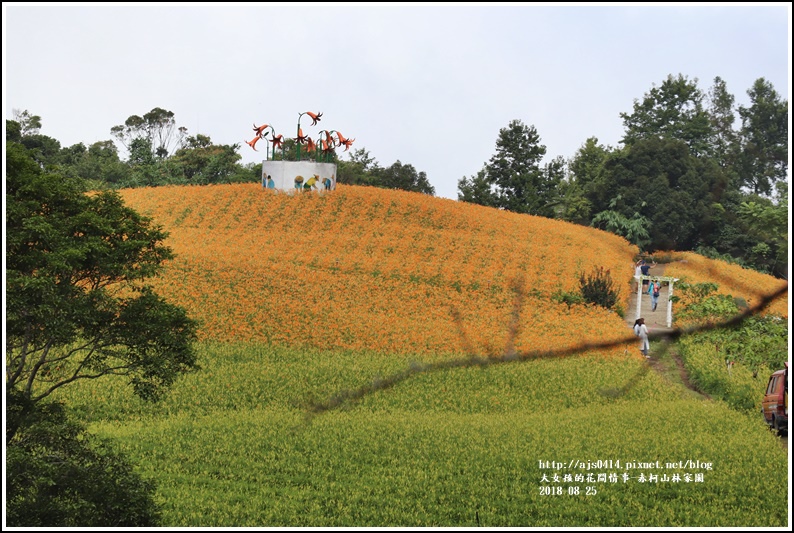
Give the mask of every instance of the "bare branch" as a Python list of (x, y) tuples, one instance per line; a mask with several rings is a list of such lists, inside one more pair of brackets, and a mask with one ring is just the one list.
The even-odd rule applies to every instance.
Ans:
[[(346, 403), (356, 401), (376, 391), (389, 388), (418, 374), (456, 368), (481, 367), (505, 363), (565, 357), (593, 350), (601, 350), (621, 346), (636, 340), (634, 333), (623, 338), (611, 341), (584, 343), (577, 346), (557, 350), (541, 351), (527, 351), (519, 353), (506, 352), (503, 356), (487, 357), (476, 356), (472, 351), (469, 357), (433, 363), (413, 363), (406, 369), (393, 374), (385, 378), (377, 378), (370, 383), (354, 390), (342, 390), (323, 402), (314, 402), (309, 405), (306, 418), (307, 422), (314, 416), (337, 408)], [(763, 297), (758, 304), (724, 321), (674, 329), (668, 332), (660, 331), (649, 334), (649, 340), (663, 339), (668, 343), (683, 337), (706, 331), (734, 326), (767, 307), (770, 303), (788, 292), (788, 284)], [(636, 375), (626, 387), (638, 379)], [(641, 370), (642, 376), (649, 369)], [(514, 338), (509, 335), (508, 339)]]

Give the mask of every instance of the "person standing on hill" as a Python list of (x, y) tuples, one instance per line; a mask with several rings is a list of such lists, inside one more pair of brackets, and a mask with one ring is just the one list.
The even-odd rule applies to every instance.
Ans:
[(648, 331), (644, 318), (639, 318), (637, 321), (639, 328), (640, 346), (640, 350), (643, 355), (647, 358), (649, 358), (648, 351), (649, 353), (649, 346)]
[[(650, 265), (648, 263), (643, 260), (641, 266), (640, 264), (641, 275), (646, 276), (648, 276), (651, 268), (656, 266), (657, 264), (656, 262), (652, 262), (654, 263)], [(643, 280), (643, 286), (645, 286), (648, 282), (648, 280)]]
[(644, 260), (639, 260), (634, 264), (635, 270), (634, 277), (638, 287), (634, 287), (637, 291), (640, 283), (640, 278), (642, 274), (641, 266), (644, 264)]

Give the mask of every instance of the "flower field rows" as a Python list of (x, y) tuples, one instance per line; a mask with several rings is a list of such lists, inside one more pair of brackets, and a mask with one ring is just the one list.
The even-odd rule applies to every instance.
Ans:
[[(116, 379), (108, 377), (61, 389), (58, 394), (90, 421), (95, 433), (112, 439), (156, 484), (168, 527), (395, 527), (463, 527), (480, 525), (488, 527), (782, 527), (786, 522), (786, 452), (759, 419), (745, 416), (716, 401), (685, 400), (681, 386), (668, 381), (632, 355), (612, 357), (584, 356), (426, 374), (307, 421), (301, 408), (308, 399), (321, 397), (408, 365), (410, 356), (357, 351), (323, 351), (245, 343), (200, 343), (199, 360), (203, 370), (183, 377), (161, 404), (151, 405), (137, 398)], [(686, 460), (708, 462), (710, 469), (679, 465)], [(566, 468), (557, 471), (541, 465), (552, 461), (565, 462)], [(637, 462), (661, 463), (659, 467), (639, 466)], [(702, 481), (685, 478), (702, 473)], [(581, 461), (581, 470), (568, 466)]]
[[(629, 263), (637, 248), (609, 233), (554, 220), (506, 212), (415, 193), (342, 185), (334, 193), (290, 195), (262, 189), (257, 183), (213, 186), (144, 188), (121, 191), (126, 203), (171, 232), (166, 242), (176, 254), (156, 283), (157, 291), (202, 321), (201, 338), (206, 340), (267, 342), (330, 349), (371, 349), (410, 353), (460, 352), (467, 343), (480, 354), (502, 351), (513, 306), (515, 280), (523, 279), (527, 296), (516, 345), (517, 349), (555, 350), (585, 341), (616, 340), (626, 335), (625, 325), (615, 313), (599, 308), (568, 308), (549, 299), (556, 290), (578, 292), (578, 273), (600, 266), (611, 270), (625, 308), (632, 271)], [(461, 316), (458, 324), (452, 318), (453, 308)]]
[[(707, 258), (691, 252), (677, 252), (675, 255), (676, 261), (667, 265), (664, 275), (680, 278), (691, 284), (711, 282), (719, 285), (717, 293), (743, 298), (749, 306), (758, 304), (761, 297), (781, 288), (787, 282), (750, 269), (746, 269), (741, 266)], [(770, 313), (783, 317), (788, 317), (788, 298), (778, 298), (766, 309), (766, 313)]]

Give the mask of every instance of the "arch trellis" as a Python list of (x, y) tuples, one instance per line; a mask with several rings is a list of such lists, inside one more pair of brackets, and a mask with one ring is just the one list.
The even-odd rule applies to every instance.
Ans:
[(638, 320), (641, 316), (643, 286), (642, 282), (646, 280), (650, 281), (667, 282), (669, 287), (667, 297), (666, 324), (667, 328), (672, 327), (672, 305), (673, 287), (675, 282), (679, 281), (679, 278), (664, 276), (641, 275), (639, 279), (637, 291), (636, 318)]

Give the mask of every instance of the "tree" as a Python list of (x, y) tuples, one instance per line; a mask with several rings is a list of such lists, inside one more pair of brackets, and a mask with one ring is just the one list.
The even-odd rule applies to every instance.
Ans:
[[(693, 157), (684, 141), (664, 138), (651, 138), (646, 140), (639, 140), (624, 149), (610, 155), (604, 166), (606, 190), (612, 191), (613, 199), (608, 209), (622, 215), (624, 221), (640, 220), (642, 216), (649, 220), (650, 249), (677, 250), (693, 249), (700, 242), (709, 242), (719, 227), (720, 214), (724, 211), (720, 204), (725, 187), (723, 174), (712, 159)], [(612, 221), (621, 224), (620, 218)]]
[(770, 272), (779, 277), (786, 277), (788, 268), (788, 233), (789, 229), (788, 206), (788, 184), (785, 180), (777, 183), (778, 194), (777, 203), (762, 197), (749, 198), (740, 204), (737, 213), (740, 219), (746, 226), (748, 235), (758, 240), (747, 252), (755, 268)]
[(546, 177), (540, 166), (541, 161), (546, 152), (546, 147), (540, 144), (540, 138), (534, 126), (528, 126), (519, 120), (512, 120), (506, 128), (500, 129), (496, 144), (496, 151), (486, 166), (486, 176), (496, 198), (496, 206), (511, 211), (550, 217), (554, 215), (550, 200), (552, 196), (556, 194), (551, 183), (547, 182)]
[(546, 213), (544, 216), (560, 218), (566, 207), (566, 200), (570, 199), (565, 196), (566, 173), (567, 165), (565, 160), (562, 156), (558, 156), (549, 162), (543, 165), (543, 170), (542, 183), (544, 183), (546, 189), (545, 202)]
[(17, 108), (12, 111), (13, 120), (20, 125), (20, 132), (21, 136), (38, 135), (42, 126), (41, 117), (36, 115), (32, 115), (26, 110), (20, 112)]
[(16, 389), (12, 389), (7, 402), (7, 410), (12, 417), (23, 411), (27, 413), (27, 422), (6, 445), (6, 523), (13, 527), (147, 527), (158, 526), (160, 522), (160, 511), (154, 500), (155, 485), (139, 476), (125, 457), (114, 450), (110, 442), (93, 436), (80, 424), (67, 418), (66, 412), (61, 404), (46, 402), (33, 406), (22, 407), (27, 400)]
[(716, 77), (713, 85), (708, 94), (708, 100), (709, 104), (708, 111), (709, 118), (714, 135), (712, 139), (712, 147), (710, 151), (717, 162), (724, 169), (730, 169), (735, 165), (738, 151), (738, 137), (733, 128), (735, 117), (734, 96), (727, 91), (726, 83), (720, 77)]
[(152, 156), (163, 159), (170, 155), (175, 146), (179, 146), (187, 133), (187, 129), (183, 127), (177, 127), (175, 121), (173, 112), (157, 107), (142, 116), (134, 115), (128, 117), (124, 124), (111, 127), (111, 133), (128, 151), (132, 152), (133, 142), (139, 139), (143, 139), (147, 141)]
[(237, 152), (240, 146), (239, 144), (227, 145), (216, 145), (212, 144), (210, 137), (200, 134), (194, 136), (188, 136), (182, 148), (176, 151), (172, 159), (179, 167), (187, 183), (198, 184), (227, 183), (233, 181), (233, 177), (239, 174), (239, 167), (236, 162), (242, 158)]
[(637, 141), (661, 137), (683, 141), (695, 156), (708, 155), (713, 134), (708, 114), (703, 108), (703, 95), (697, 86), (697, 79), (690, 81), (680, 73), (676, 78), (670, 74), (660, 87), (653, 87), (645, 96), (642, 101), (635, 100), (632, 114), (619, 113), (624, 122), (625, 132), (622, 142), (626, 145), (631, 145)]
[(599, 144), (597, 137), (590, 137), (585, 142), (576, 152), (568, 165), (571, 181), (582, 193), (589, 207), (586, 217), (591, 213), (606, 210), (614, 194), (614, 190), (610, 190), (604, 168), (609, 155), (613, 152), (611, 147)]
[(469, 178), (463, 177), (458, 182), (458, 200), (490, 207), (497, 207), (498, 200), (487, 174), (487, 168), (483, 168), (476, 175)]
[[(180, 307), (168, 303), (144, 282), (159, 271), (163, 262), (174, 255), (162, 242), (168, 235), (158, 226), (125, 205), (113, 190), (85, 195), (82, 181), (67, 175), (45, 173), (20, 144), (8, 143), (6, 150), (7, 167), (6, 220), (7, 243), (6, 252), (6, 390), (18, 392), (30, 406), (38, 403), (60, 388), (79, 379), (91, 379), (106, 375), (126, 376), (138, 396), (156, 401), (181, 373), (197, 368), (193, 346), (197, 325)], [(23, 413), (16, 424), (7, 424), (7, 441), (14, 435), (25, 418)]]
[(384, 188), (390, 188), (423, 193), (431, 196), (435, 194), (435, 189), (429, 182), (426, 176), (425, 172), (417, 172), (415, 168), (409, 164), (404, 165), (398, 160), (390, 166), (384, 169), (380, 169), (375, 173), (377, 178), (378, 186)]
[(651, 221), (637, 212), (636, 211), (630, 219), (619, 212), (611, 210), (606, 210), (598, 213), (593, 219), (591, 225), (617, 235), (620, 235), (633, 244), (637, 245), (641, 249), (651, 242), (648, 230)]
[(115, 186), (125, 183), (128, 179), (130, 169), (119, 158), (117, 148), (111, 140), (96, 142), (89, 146), (86, 152), (76, 163), (74, 168), (76, 175), (82, 178), (94, 188), (99, 189), (103, 183)]
[(770, 195), (775, 182), (787, 179), (788, 145), (788, 103), (782, 100), (771, 84), (763, 78), (759, 78), (747, 93), (752, 101), (750, 107), (739, 106), (739, 113), (742, 119), (741, 138), (742, 150), (739, 174), (742, 186), (747, 188), (755, 194)]
[(348, 161), (340, 160), (338, 162), (337, 182), (343, 184), (376, 186), (377, 182), (377, 175), (381, 168), (376, 159), (371, 156), (368, 151), (363, 148), (359, 148), (349, 152)]

